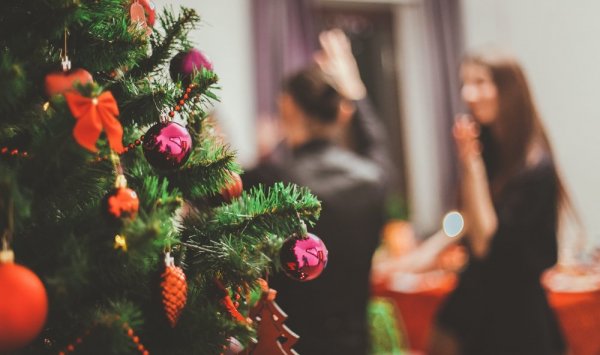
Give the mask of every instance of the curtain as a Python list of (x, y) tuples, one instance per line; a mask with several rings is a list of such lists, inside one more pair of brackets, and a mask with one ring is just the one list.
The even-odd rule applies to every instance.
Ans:
[(443, 194), (441, 204), (442, 210), (447, 210), (456, 207), (456, 199), (458, 195), (457, 187), (457, 160), (451, 131), (455, 115), (466, 111), (460, 97), (460, 81), (458, 73), (461, 59), (464, 53), (464, 39), (462, 27), (460, 0), (423, 0), (428, 36), (429, 53), (431, 53), (431, 70), (434, 82), (433, 102), (435, 102), (436, 126), (435, 139), (439, 139), (440, 171), (440, 184)]
[(311, 16), (310, 0), (252, 0), (253, 22), (256, 76), (257, 119), (272, 119), (277, 111), (276, 101), (280, 88), (282, 79), (287, 75), (301, 68), (310, 63), (313, 53), (317, 47), (317, 42), (313, 27)]

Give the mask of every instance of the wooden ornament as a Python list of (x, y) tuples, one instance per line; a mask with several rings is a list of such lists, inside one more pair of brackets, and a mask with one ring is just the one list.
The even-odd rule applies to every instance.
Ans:
[(256, 325), (258, 339), (247, 347), (247, 349), (241, 354), (248, 355), (298, 355), (292, 348), (300, 337), (284, 325), (287, 316), (275, 302), (276, 291), (269, 288), (265, 280), (259, 280), (262, 290), (262, 296), (250, 312), (250, 317)]

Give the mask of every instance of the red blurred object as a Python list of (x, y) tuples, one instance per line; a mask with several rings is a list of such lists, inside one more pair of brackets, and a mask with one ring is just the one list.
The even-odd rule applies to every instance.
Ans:
[(58, 71), (47, 74), (45, 78), (45, 88), (46, 94), (50, 97), (63, 94), (69, 91), (75, 90), (75, 84), (85, 85), (93, 81), (92, 75), (87, 71), (83, 69), (75, 69), (68, 71)]
[(96, 142), (100, 137), (101, 132), (104, 131), (111, 149), (118, 153), (122, 153), (124, 149), (122, 142), (123, 130), (121, 123), (117, 119), (119, 112), (117, 103), (114, 97), (110, 91), (103, 92), (96, 97), (92, 98), (84, 96), (76, 91), (69, 91), (64, 95), (70, 110), (73, 116), (77, 121), (73, 130), (73, 135), (78, 144), (92, 152), (97, 152)]
[(156, 15), (155, 6), (153, 2), (149, 0), (139, 0), (139, 2), (144, 8), (146, 17), (146, 21), (149, 26), (152, 27), (154, 26), (156, 18)]
[[(600, 279), (600, 271), (575, 274), (558, 270), (551, 270), (543, 279), (545, 286), (555, 288), (547, 291), (549, 302), (557, 316), (571, 355), (593, 355), (600, 354), (600, 339), (597, 335), (600, 324), (600, 283), (596, 282)], [(437, 310), (444, 299), (453, 289), (456, 283), (456, 277), (440, 277), (436, 280), (426, 282), (428, 272), (423, 274), (411, 274), (411, 287), (404, 290), (399, 289), (393, 282), (389, 284), (373, 285), (373, 292), (375, 296), (386, 297), (394, 301), (401, 315), (401, 320), (404, 324), (411, 350), (426, 351), (429, 339), (429, 333), (434, 323)], [(404, 276), (400, 278), (406, 285), (408, 277)], [(560, 291), (555, 290), (560, 285)]]
[(139, 208), (139, 200), (135, 191), (126, 187), (121, 187), (115, 189), (108, 194), (105, 199), (106, 203), (106, 210), (110, 216), (116, 219), (124, 218), (128, 218), (133, 220), (136, 216)]
[[(440, 277), (436, 280), (437, 285), (431, 285), (431, 282), (422, 281), (420, 286), (417, 281), (412, 291), (402, 291), (392, 290), (386, 285), (376, 285), (373, 289), (373, 295), (380, 297), (384, 297), (393, 300), (400, 314), (401, 318), (400, 323), (405, 325), (406, 334), (411, 350), (422, 351), (426, 351), (429, 339), (429, 333), (434, 321), (437, 310), (443, 300), (455, 286), (456, 282), (456, 277), (451, 274), (445, 274), (445, 276)], [(418, 276), (413, 274), (415, 281), (422, 276)], [(427, 288), (425, 284), (429, 284)]]
[(570, 350), (570, 354), (577, 355), (600, 354), (600, 339), (597, 335), (600, 328), (600, 271), (584, 267), (562, 267), (558, 266), (545, 273), (542, 280), (548, 291), (548, 300), (560, 321), (561, 328)]
[(240, 175), (234, 172), (230, 172), (232, 179), (234, 180), (221, 190), (221, 195), (226, 202), (230, 202), (234, 199), (238, 198), (241, 194), (243, 190), (243, 184)]
[(256, 327), (257, 335), (257, 339), (248, 344), (247, 349), (243, 354), (248, 355), (289, 355), (298, 354), (292, 349), (300, 337), (289, 329), (285, 324), (287, 316), (275, 301), (277, 292), (269, 287), (266, 281), (259, 279), (262, 291), (261, 297), (250, 310), (249, 315)]
[(230, 296), (228, 291), (223, 284), (219, 279), (215, 279), (215, 284), (219, 290), (221, 298), (220, 303), (225, 307), (232, 317), (242, 324), (247, 324), (246, 319), (238, 310)]
[(41, 330), (45, 322), (48, 308), (46, 291), (43, 284), (37, 275), (26, 267), (10, 262), (0, 264), (0, 353), (18, 349), (24, 346), (35, 338)]
[(413, 250), (417, 247), (417, 243), (414, 231), (411, 224), (409, 222), (402, 220), (391, 220), (385, 224), (382, 234), (382, 243), (390, 256), (398, 257), (407, 253)]
[(162, 301), (167, 318), (171, 327), (175, 327), (183, 309), (187, 301), (187, 285), (185, 273), (183, 271), (180, 267), (174, 265), (172, 259), (169, 259), (164, 272), (162, 275), (161, 289), (162, 287)]

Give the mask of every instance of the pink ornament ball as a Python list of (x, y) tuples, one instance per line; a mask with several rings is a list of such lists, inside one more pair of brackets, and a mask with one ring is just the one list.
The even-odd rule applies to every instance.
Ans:
[(292, 279), (299, 281), (309, 281), (318, 277), (326, 267), (328, 259), (328, 251), (322, 240), (314, 234), (308, 233), (304, 236), (293, 235), (285, 240), (280, 251), (280, 261), (286, 275)]

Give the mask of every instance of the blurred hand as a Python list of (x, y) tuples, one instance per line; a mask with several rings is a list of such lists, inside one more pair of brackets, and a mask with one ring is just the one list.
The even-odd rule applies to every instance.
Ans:
[(262, 159), (270, 155), (276, 146), (282, 141), (283, 137), (283, 133), (281, 132), (281, 128), (278, 121), (270, 117), (259, 117), (256, 130), (257, 136), (258, 151), (259, 159)]
[(322, 50), (315, 54), (315, 60), (323, 72), (329, 76), (336, 86), (336, 89), (345, 97), (350, 100), (358, 100), (366, 97), (366, 89), (361, 79), (356, 61), (352, 53), (350, 42), (342, 30), (338, 29), (321, 32), (319, 38)]
[(481, 149), (481, 145), (479, 139), (479, 134), (480, 132), (479, 125), (475, 122), (467, 115), (459, 115), (455, 121), (453, 129), (453, 134), (457, 149), (459, 158), (461, 162), (466, 163), (476, 158), (480, 157)]
[(437, 269), (438, 253), (431, 248), (422, 245), (400, 256), (396, 256), (388, 254), (384, 257), (374, 259), (371, 272), (371, 279), (374, 284), (380, 284), (388, 282), (396, 273), (421, 273)]

